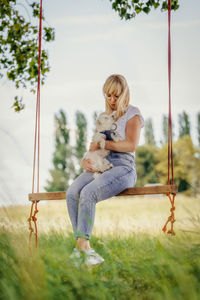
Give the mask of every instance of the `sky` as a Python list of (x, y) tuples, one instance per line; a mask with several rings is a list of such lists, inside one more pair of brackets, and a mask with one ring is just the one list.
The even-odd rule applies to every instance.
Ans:
[[(115, 73), (124, 75), (129, 85), (131, 97), (130, 103), (139, 108), (144, 118), (152, 117), (156, 141), (158, 145), (162, 135), (162, 126), (161, 122), (163, 114), (168, 114), (168, 92), (167, 49), (167, 12), (161, 12), (160, 9), (154, 10), (148, 15), (140, 14), (130, 21), (123, 21), (112, 8), (109, 0), (61, 0), (57, 1), (50, 0), (42, 2), (47, 23), (43, 24), (55, 27), (56, 39), (51, 43), (43, 43), (42, 47), (48, 51), (51, 70), (41, 91), (41, 123), (40, 168), (40, 191), (44, 191), (44, 187), (49, 176), (49, 170), (52, 166), (52, 157), (54, 149), (54, 116), (61, 108), (66, 112), (71, 133), (72, 146), (74, 142), (75, 122), (75, 112), (79, 110), (86, 114), (88, 122), (88, 144), (92, 134), (93, 124), (92, 115), (94, 111), (104, 111), (104, 98), (102, 92), (103, 85), (108, 76)], [(5, 78), (0, 81), (1, 106), (0, 115), (0, 136), (1, 140), (0, 155), (0, 205), (28, 204), (28, 195), (32, 189), (32, 170), (36, 97), (25, 90), (16, 91), (12, 83)], [(197, 145), (197, 114), (200, 110), (200, 92), (199, 88), (200, 74), (200, 1), (196, 0), (181, 0), (179, 10), (172, 12), (171, 20), (172, 50), (172, 114), (176, 139), (178, 135), (178, 114), (184, 111), (188, 113), (191, 124), (191, 133), (194, 144)], [(20, 113), (15, 113), (11, 107), (15, 95), (20, 92), (26, 105), (25, 110)], [(144, 130), (142, 131), (139, 145), (144, 144)]]

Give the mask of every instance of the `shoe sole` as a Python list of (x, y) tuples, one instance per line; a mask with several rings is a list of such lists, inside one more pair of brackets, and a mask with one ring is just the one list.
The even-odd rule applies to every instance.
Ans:
[(102, 262), (94, 264), (87, 264), (82, 261), (74, 261), (73, 263), (75, 267), (79, 268), (80, 266), (84, 266), (85, 265), (88, 269), (92, 269), (98, 267), (101, 263), (102, 265)]

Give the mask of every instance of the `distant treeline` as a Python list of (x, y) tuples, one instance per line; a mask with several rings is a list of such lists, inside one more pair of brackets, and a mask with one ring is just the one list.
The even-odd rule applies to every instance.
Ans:
[[(88, 135), (87, 128), (87, 118), (82, 112), (78, 111), (75, 114), (76, 129), (75, 136), (75, 146), (71, 146), (70, 134), (70, 130), (67, 119), (67, 115), (62, 109), (54, 116), (55, 126), (55, 147), (52, 161), (54, 166), (50, 171), (50, 179), (47, 180), (46, 191), (65, 191), (77, 176), (83, 171), (80, 164), (82, 158), (87, 149), (87, 139)], [(174, 125), (172, 122), (173, 146), (174, 178), (175, 183), (178, 187), (180, 192), (184, 192), (189, 195), (197, 195), (200, 191), (200, 113), (197, 113), (197, 126), (198, 146), (194, 146), (190, 133), (190, 121), (187, 112), (183, 112), (178, 115), (178, 120), (179, 132), (177, 140), (174, 140)], [(168, 117), (163, 114), (162, 123), (162, 135), (160, 138), (160, 145), (156, 145), (153, 126), (153, 122), (151, 118), (145, 120), (144, 132), (145, 144), (137, 148), (136, 152), (137, 186), (142, 186), (155, 183), (167, 184), (168, 178)], [(97, 115), (97, 111), (93, 115), (94, 125)]]

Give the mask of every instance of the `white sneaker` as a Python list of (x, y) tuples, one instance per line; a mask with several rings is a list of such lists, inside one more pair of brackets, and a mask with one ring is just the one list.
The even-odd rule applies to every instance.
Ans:
[(68, 257), (73, 258), (80, 258), (81, 257), (80, 252), (77, 248), (74, 248), (72, 254)]
[(79, 250), (80, 249), (74, 248), (72, 253), (69, 257), (73, 260), (73, 264), (77, 267), (81, 267), (80, 266), (83, 262), (83, 260), (81, 256), (81, 254)]
[(83, 250), (84, 251), (86, 256), (85, 263), (88, 267), (94, 267), (102, 263), (103, 261), (104, 263), (104, 258), (102, 257), (97, 253), (95, 251), (93, 248), (89, 248), (91, 249)]
[(97, 266), (103, 262), (104, 262), (103, 256), (102, 258), (98, 253), (97, 254), (93, 248), (88, 249), (84, 250), (80, 250), (76, 248), (74, 248), (72, 253), (69, 257), (74, 260), (74, 263), (77, 268), (78, 266), (79, 268), (80, 264), (85, 263), (87, 267), (91, 268)]

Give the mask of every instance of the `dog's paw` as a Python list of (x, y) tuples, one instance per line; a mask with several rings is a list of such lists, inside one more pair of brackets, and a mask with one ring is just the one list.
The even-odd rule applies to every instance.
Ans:
[(105, 135), (105, 134), (98, 132), (93, 136), (92, 141), (96, 143), (100, 143), (103, 139), (104, 141), (106, 136)]
[(111, 135), (112, 140), (116, 142), (117, 142), (121, 140), (121, 136), (118, 134), (114, 132), (112, 132)]
[(114, 166), (111, 164), (109, 164), (104, 167), (104, 171), (108, 170)]
[(93, 174), (93, 176), (95, 179), (99, 177), (101, 174), (102, 173), (96, 172)]
[(105, 140), (101, 140), (100, 143), (100, 147), (101, 149), (105, 149)]

